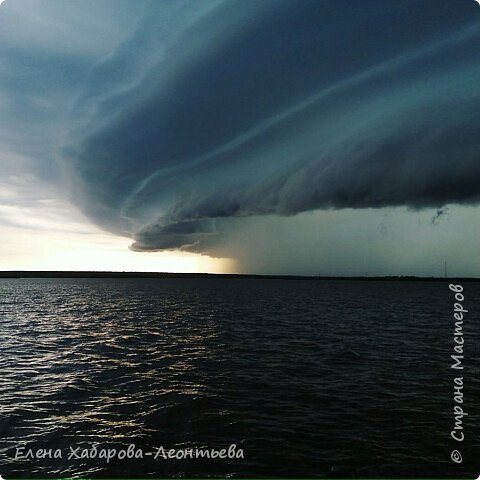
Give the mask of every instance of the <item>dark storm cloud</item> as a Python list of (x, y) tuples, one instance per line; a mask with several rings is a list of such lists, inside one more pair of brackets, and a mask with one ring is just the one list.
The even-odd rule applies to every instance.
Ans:
[(206, 244), (209, 236), (216, 233), (214, 221), (209, 219), (207, 220), (201, 220), (160, 224), (155, 224), (149, 225), (141, 230), (138, 234), (142, 239), (141, 245), (134, 243), (130, 249), (137, 250), (182, 249), (184, 250), (207, 251)]
[[(135, 18), (135, 11), (126, 0), (83, 0), (79, 2), (60, 2), (56, 0), (24, 0), (3, 2), (0, 12), (0, 134), (0, 166), (4, 178), (11, 173), (19, 174), (18, 162), (12, 160), (13, 155), (30, 161), (28, 173), (47, 181), (59, 181), (59, 174), (54, 152), (60, 143), (65, 130), (70, 130), (71, 125), (65, 122), (66, 113), (79, 93), (79, 86), (86, 81), (94, 65), (102, 59), (118, 42), (119, 36), (124, 34), (128, 25), (124, 16), (129, 17), (129, 23)], [(99, 22), (98, 15), (104, 17)], [(117, 7), (124, 12), (119, 13)]]
[(480, 49), (480, 14), (474, 2), (423, 1), (263, 1), (234, 0), (222, 2), (154, 2), (147, 5), (132, 34), (104, 61), (95, 66), (71, 116), (73, 126), (68, 144), (63, 150), (64, 164), (79, 204), (92, 219), (109, 230), (135, 236), (134, 250), (185, 249), (195, 251), (213, 251), (222, 231), (217, 223), (254, 215), (291, 215), (315, 209), (366, 208), (397, 206), (440, 208), (449, 203), (475, 204), (480, 200)]

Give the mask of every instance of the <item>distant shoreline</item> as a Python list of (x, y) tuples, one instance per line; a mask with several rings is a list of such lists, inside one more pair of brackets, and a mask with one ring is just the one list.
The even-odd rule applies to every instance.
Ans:
[(405, 276), (319, 276), (285, 275), (234, 274), (194, 273), (145, 272), (119, 272), (97, 271), (0, 271), (0, 278), (14, 278), (18, 279), (23, 278), (140, 278), (163, 279), (173, 278), (190, 279), (244, 279), (301, 280), (318, 281), (322, 280), (337, 281), (343, 280), (366, 281), (438, 281), (479, 282), (480, 278), (458, 277), (427, 277)]

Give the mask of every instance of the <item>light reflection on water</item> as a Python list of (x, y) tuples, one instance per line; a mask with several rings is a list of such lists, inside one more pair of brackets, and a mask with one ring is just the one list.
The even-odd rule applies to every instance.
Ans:
[[(318, 282), (269, 280), (167, 279), (61, 279), (0, 280), (1, 318), (0, 397), (1, 471), (3, 477), (88, 475), (102, 478), (182, 475), (319, 476), (335, 464), (351, 464), (364, 476), (459, 476), (476, 468), (473, 450), (479, 446), (478, 435), (463, 446), (464, 466), (456, 466), (449, 460), (452, 399), (449, 362), (452, 345), (451, 297), (445, 283)], [(14, 461), (14, 446), (66, 449), (71, 445), (89, 447), (95, 442), (105, 445), (136, 445), (151, 452), (158, 446), (204, 446), (223, 448), (235, 442), (245, 450), (245, 460), (207, 460), (118, 462), (50, 460)], [(471, 377), (468, 409), (472, 417), (478, 409), (479, 378)], [(472, 313), (466, 327), (466, 342), (478, 341), (478, 317)], [(480, 299), (478, 283), (465, 286), (467, 305), (478, 305)], [(470, 362), (476, 359), (470, 349)]]

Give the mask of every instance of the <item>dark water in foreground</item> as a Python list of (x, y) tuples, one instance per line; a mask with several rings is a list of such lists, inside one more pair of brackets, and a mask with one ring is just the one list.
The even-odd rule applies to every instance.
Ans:
[[(20, 279), (0, 281), (0, 474), (4, 477), (50, 477), (81, 475), (101, 478), (158, 476), (322, 476), (334, 465), (350, 465), (363, 477), (476, 477), (480, 472), (480, 434), (479, 327), (480, 283), (465, 283), (465, 308), (470, 310), (464, 325), (465, 348), (464, 371), (451, 370), (453, 347), (453, 295), (447, 283), (188, 279)], [(87, 448), (96, 443), (102, 448), (123, 448), (133, 443), (144, 452), (155, 452), (157, 448), (226, 448), (233, 443), (243, 450), (244, 459), (205, 459), (169, 460), (147, 456), (138, 460), (67, 459), (69, 446)], [(449, 435), (454, 425), (453, 377), (464, 377), (465, 441), (456, 443)], [(62, 449), (63, 459), (14, 459), (16, 446), (35, 449)], [(464, 463), (457, 465), (449, 458), (454, 447), (462, 453)]]

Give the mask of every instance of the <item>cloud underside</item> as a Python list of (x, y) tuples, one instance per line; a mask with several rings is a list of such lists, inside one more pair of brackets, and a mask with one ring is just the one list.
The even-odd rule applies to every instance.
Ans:
[(214, 253), (226, 227), (240, 217), (267, 215), (286, 216), (317, 209), (370, 208), (405, 206), (417, 209), (452, 204), (477, 204), (480, 199), (480, 60), (478, 53), (480, 23), (473, 21), (471, 8), (447, 2), (368, 2), (360, 8), (344, 1), (288, 1), (252, 2), (241, 0), (234, 9), (229, 2), (172, 2), (169, 9), (152, 3), (132, 36), (108, 59), (96, 67), (72, 115), (75, 120), (67, 146), (62, 150), (64, 165), (80, 208), (103, 228), (134, 237), (133, 250), (183, 250)]

